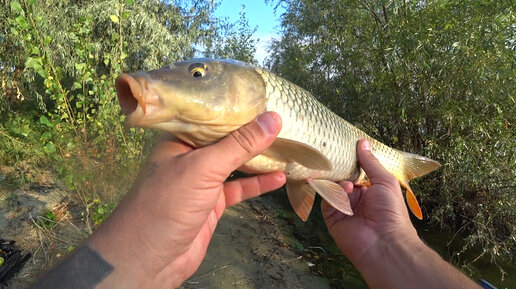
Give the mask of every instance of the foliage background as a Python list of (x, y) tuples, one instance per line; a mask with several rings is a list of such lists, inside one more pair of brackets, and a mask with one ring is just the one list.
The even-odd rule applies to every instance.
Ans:
[[(492, 260), (514, 260), (516, 253), (516, 188), (515, 103), (516, 20), (511, 1), (442, 1), (277, 0), (268, 2), (287, 8), (282, 17), (281, 39), (272, 42), (266, 67), (309, 90), (334, 111), (373, 136), (391, 146), (437, 159), (443, 165), (440, 170), (416, 181), (413, 187), (421, 200), (428, 227), (436, 226), (464, 233), (466, 248), (477, 248)], [(98, 225), (109, 213), (131, 183), (155, 137), (154, 132), (125, 128), (113, 85), (116, 77), (122, 72), (156, 68), (168, 63), (197, 56), (228, 57), (255, 63), (256, 40), (251, 37), (256, 29), (249, 26), (244, 13), (236, 24), (213, 16), (217, 3), (205, 0), (175, 1), (134, 0), (56, 1), (2, 0), (0, 7), (0, 164), (19, 168), (15, 183), (31, 182), (27, 167), (53, 169), (76, 198), (80, 199), (93, 226)]]
[(516, 30), (514, 8), (510, 1), (426, 1), (282, 0), (274, 2), (287, 8), (282, 17), (282, 38), (272, 43), (272, 54), (267, 63), (271, 70), (311, 91), (334, 111), (383, 142), (396, 148), (424, 155), (440, 161), (442, 166), (438, 171), (415, 181), (414, 188), (421, 200), (428, 224), (466, 233), (465, 249), (475, 247), (495, 261), (497, 257), (514, 258), (516, 254), (516, 200), (515, 196), (516, 156), (515, 135), (516, 107), (515, 93), (516, 57)]

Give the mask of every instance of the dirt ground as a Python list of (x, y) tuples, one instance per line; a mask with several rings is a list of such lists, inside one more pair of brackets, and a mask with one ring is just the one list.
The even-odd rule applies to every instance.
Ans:
[[(227, 210), (216, 230), (205, 259), (196, 273), (182, 285), (182, 288), (360, 288), (367, 288), (356, 271), (334, 245), (328, 235), (317, 206), (307, 223), (301, 222), (293, 212), (283, 191), (278, 191), (267, 195), (244, 202)], [(0, 180), (0, 236), (4, 239), (15, 240), (17, 245), (33, 255), (22, 269), (7, 283), (7, 288), (26, 288), (39, 276), (74, 248), (89, 235), (90, 230), (86, 225), (84, 206), (71, 199), (66, 191), (51, 178), (43, 173), (36, 181), (16, 187), (5, 187)], [(55, 226), (45, 226), (45, 210), (51, 210), (56, 217)], [(4, 180), (11, 172), (0, 169), (0, 179)]]

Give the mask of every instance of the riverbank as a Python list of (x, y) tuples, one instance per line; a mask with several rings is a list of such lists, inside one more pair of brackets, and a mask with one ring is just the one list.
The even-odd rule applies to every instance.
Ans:
[[(346, 288), (368, 288), (359, 274), (337, 248), (328, 234), (317, 203), (307, 223), (300, 221), (291, 208), (284, 191), (280, 190), (242, 203), (227, 210), (216, 230), (205, 259), (196, 273), (183, 284), (183, 288)], [(15, 240), (17, 245), (33, 256), (8, 284), (7, 288), (25, 288), (40, 275), (77, 246), (90, 233), (84, 207), (69, 194), (49, 172), (39, 171), (33, 181), (20, 186), (7, 186), (7, 180), (16, 173), (4, 167), (0, 172), (3, 177), (0, 183), (0, 233), (3, 239)], [(435, 249), (446, 259), (477, 280), (485, 279), (499, 288), (513, 288), (516, 284), (516, 267), (511, 264), (499, 264), (506, 272), (502, 282), (500, 267), (481, 257), (471, 263), (481, 252), (481, 248), (474, 248), (459, 255), (455, 253), (461, 250), (463, 236), (437, 230), (428, 231), (423, 228), (418, 228), (422, 239)]]

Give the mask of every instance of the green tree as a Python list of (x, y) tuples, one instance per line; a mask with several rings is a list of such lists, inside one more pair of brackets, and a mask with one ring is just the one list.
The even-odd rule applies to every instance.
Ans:
[(216, 4), (211, 1), (192, 0), (188, 1), (118, 0), (78, 1), (61, 0), (57, 1), (3, 0), (0, 6), (0, 147), (0, 163), (14, 165), (20, 160), (38, 165), (53, 166), (71, 191), (75, 192), (93, 211), (100, 207), (112, 208), (98, 201), (102, 196), (109, 195), (113, 203), (127, 189), (146, 151), (153, 132), (136, 129), (125, 130), (123, 126), (124, 117), (120, 110), (114, 87), (115, 78), (122, 72), (158, 68), (172, 62), (189, 58), (195, 54), (197, 46), (210, 41), (219, 28), (213, 14)]
[(443, 166), (440, 170), (416, 182), (413, 187), (420, 196), (425, 214), (432, 222), (468, 232), (467, 246), (479, 245), (494, 258), (502, 256), (510, 259), (516, 256), (516, 201), (515, 196), (516, 152), (514, 148), (516, 113), (515, 87), (516, 41), (515, 16), (511, 1), (426, 1), (282, 0), (275, 2), (287, 8), (282, 17), (282, 38), (271, 45), (272, 54), (266, 62), (270, 69), (311, 91), (333, 110), (373, 136), (397, 148), (418, 153), (439, 160)]
[(206, 49), (204, 53), (206, 57), (219, 58), (225, 58), (234, 59), (250, 63), (257, 64), (257, 62), (254, 56), (258, 39), (252, 37), (258, 27), (250, 27), (244, 11), (245, 7), (243, 4), (239, 13), (240, 18), (236, 23), (231, 23), (226, 19), (219, 19), (219, 25), (222, 29), (217, 30), (217, 32), (207, 45)]

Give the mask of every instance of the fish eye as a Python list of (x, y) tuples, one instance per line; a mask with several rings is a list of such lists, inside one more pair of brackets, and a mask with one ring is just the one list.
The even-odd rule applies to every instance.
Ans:
[(207, 69), (206, 65), (201, 63), (193, 63), (189, 68), (189, 70), (191, 74), (194, 78), (200, 78), (204, 76)]

